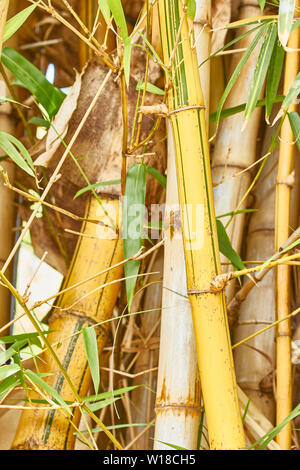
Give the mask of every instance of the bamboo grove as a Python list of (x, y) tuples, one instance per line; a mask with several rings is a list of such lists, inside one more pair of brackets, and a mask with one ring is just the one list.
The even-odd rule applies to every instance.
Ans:
[(300, 122), (298, 103), (300, 88), (300, 1), (291, 0), (0, 0), (0, 333), (0, 450), (298, 450), (300, 405), (300, 251)]

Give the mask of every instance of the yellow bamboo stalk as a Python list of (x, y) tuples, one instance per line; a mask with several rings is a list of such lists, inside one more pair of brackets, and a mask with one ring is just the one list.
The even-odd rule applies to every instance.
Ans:
[[(288, 238), (290, 231), (290, 206), (291, 188), (286, 180), (292, 171), (293, 167), (294, 137), (288, 119), (285, 119), (281, 131), (281, 136), (276, 191), (275, 222), (275, 249), (278, 249), (283, 242)], [(292, 408), (292, 378), (291, 355), (291, 336), (290, 321), (286, 320), (278, 325), (276, 340), (276, 368), (277, 372), (276, 389), (276, 398), (277, 402), (276, 413), (276, 423), (280, 424), (290, 412)], [(290, 313), (290, 271), (289, 266), (278, 266), (276, 270), (276, 297), (277, 319), (280, 319)], [(286, 57), (283, 93), (286, 94), (293, 82), (299, 70), (299, 53), (297, 50), (300, 45), (300, 29), (296, 28), (291, 34), (287, 46), (295, 51), (287, 50)], [(290, 449), (291, 445), (291, 422), (289, 422), (277, 436), (277, 441), (283, 449)], [(289, 111), (295, 111), (296, 105), (292, 104)], [(299, 9), (299, 0), (295, 4)]]
[[(187, 20), (183, 17), (185, 9), (180, 2), (159, 0), (159, 10), (164, 61), (167, 66), (173, 56), (170, 69), (174, 74), (174, 83), (168, 94), (169, 116), (172, 125), (176, 156), (176, 163), (183, 230), (183, 235), (187, 276), (187, 285), (192, 311), (202, 389), (211, 449), (234, 449), (245, 448), (245, 440), (239, 407), (224, 297), (223, 293), (214, 294), (210, 292), (210, 282), (215, 275), (220, 272), (220, 264), (214, 211), (204, 104), (199, 75), (195, 49), (191, 49), (191, 37)], [(187, 204), (200, 214), (200, 221), (192, 226), (191, 211), (187, 211)], [(198, 236), (191, 235), (191, 230), (197, 230)]]
[[(1, 270), (11, 250), (13, 241), (13, 234), (12, 229), (14, 225), (15, 211), (13, 204), (14, 200), (14, 194), (2, 184), (0, 186), (0, 225), (1, 229), (0, 246), (0, 268)], [(14, 135), (16, 130), (16, 124), (12, 114), (12, 105), (8, 102), (0, 106), (0, 130), (8, 133)], [(0, 302), (1, 306), (0, 321), (0, 328), (7, 324), (10, 319), (10, 292), (4, 287), (0, 285)], [(2, 0), (0, 6), (0, 57), (2, 49), (2, 39), (7, 15), (7, 11), (9, 17), (16, 13), (17, 7), (16, 2), (10, 2), (10, 7), (8, 11), (9, 0)], [(7, 172), (11, 181), (14, 181), (15, 168), (15, 164), (2, 160), (1, 165), (5, 172)], [(0, 73), (0, 96), (9, 96), (9, 92), (3, 78)], [(16, 46), (16, 34), (7, 43), (12, 47)], [(0, 150), (0, 156), (6, 155), (0, 148)], [(11, 277), (11, 269), (7, 276)], [(8, 334), (4, 330), (3, 334)]]
[[(87, 362), (83, 339), (80, 331), (84, 328), (106, 320), (111, 317), (119, 289), (118, 281), (102, 289), (98, 289), (102, 284), (117, 280), (122, 277), (122, 266), (119, 266), (78, 287), (68, 291), (61, 295), (49, 319), (49, 328), (52, 332), (48, 337), (49, 341), (67, 372), (76, 390), (81, 397), (87, 395), (91, 384), (91, 377)], [(79, 238), (68, 275), (63, 286), (68, 287), (121, 261), (123, 256), (122, 241), (116, 238), (110, 239), (109, 230), (102, 226), (84, 222), (81, 232), (86, 235)], [(70, 422), (69, 416), (61, 411), (42, 411), (37, 410), (23, 412), (12, 447), (16, 449), (73, 449), (75, 441), (74, 429)], [(40, 371), (50, 373), (44, 380), (57, 390), (61, 397), (72, 402), (74, 398), (73, 392), (58, 370), (57, 365), (48, 349), (42, 356)], [(103, 209), (95, 199), (91, 198), (88, 203), (85, 217), (104, 222)], [(107, 334), (107, 324), (95, 326), (98, 340), (98, 350), (100, 354), (104, 346)], [(118, 216), (119, 200), (102, 199), (102, 205)], [(78, 427), (81, 414), (77, 407), (71, 421)], [(33, 393), (31, 398), (37, 398), (37, 394)]]
[[(261, 109), (256, 108), (248, 122), (246, 129), (242, 130), (244, 121), (240, 113), (222, 120), (216, 137), (212, 161), (212, 176), (215, 186), (214, 193), (216, 215), (220, 215), (235, 210), (241, 199), (251, 182), (251, 175), (249, 171), (233, 178), (231, 177), (250, 165), (256, 160), (256, 146), (260, 120)], [(247, 101), (250, 86), (260, 49), (258, 45), (252, 53), (241, 72), (225, 103), (225, 107), (232, 107)], [(228, 227), (227, 232), (233, 247), (238, 253), (240, 252), (245, 220), (245, 214), (234, 215), (234, 217)], [(239, 19), (256, 17), (261, 13), (257, 2), (242, 1), (241, 3)], [(253, 35), (249, 34), (238, 43), (237, 47), (247, 48), (253, 40)], [(235, 283), (231, 281), (226, 289), (226, 299), (227, 303), (233, 298)], [(239, 53), (232, 57), (231, 66), (231, 73), (233, 72), (241, 57)], [(247, 26), (237, 30), (237, 36), (254, 27)], [(232, 270), (231, 265), (223, 266), (223, 272), (228, 272)], [(223, 218), (222, 222), (226, 224), (230, 218)], [(246, 200), (241, 209), (246, 208)], [(226, 261), (225, 257), (221, 256), (221, 261)]]

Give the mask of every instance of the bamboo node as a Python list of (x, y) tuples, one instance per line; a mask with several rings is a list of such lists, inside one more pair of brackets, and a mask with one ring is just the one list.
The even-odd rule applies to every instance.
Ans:
[(277, 180), (276, 184), (282, 184), (287, 186), (291, 188), (292, 189), (295, 183), (295, 170), (293, 170), (287, 177)]

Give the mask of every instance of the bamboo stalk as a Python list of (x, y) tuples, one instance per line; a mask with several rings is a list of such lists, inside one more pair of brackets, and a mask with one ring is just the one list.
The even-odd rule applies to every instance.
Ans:
[[(248, 344), (257, 350), (244, 346), (236, 349), (234, 355), (237, 379), (240, 386), (251, 398), (254, 403), (272, 423), (274, 423), (275, 413), (275, 402), (273, 394), (273, 382), (275, 362), (275, 329), (271, 329), (264, 335), (258, 335)], [(268, 160), (261, 175), (262, 183), (257, 186), (254, 192), (255, 208), (258, 210), (251, 215), (247, 236), (246, 259), (263, 260), (272, 256), (274, 252), (274, 227), (275, 189), (277, 168), (275, 164), (278, 159), (278, 147)], [(257, 286), (253, 287), (240, 307), (239, 312), (239, 323), (251, 320), (271, 322), (275, 321), (275, 273), (272, 268), (264, 277)], [(234, 337), (237, 342), (261, 329), (261, 324), (251, 325), (239, 325), (235, 330)], [(271, 136), (271, 130), (269, 127), (265, 134), (262, 152), (268, 148)]]
[[(122, 265), (76, 288), (63, 293), (49, 319), (49, 328), (52, 333), (48, 337), (50, 343), (54, 348), (60, 360), (67, 372), (79, 396), (86, 396), (91, 385), (91, 377), (87, 362), (83, 339), (80, 333), (82, 328), (94, 325), (111, 317), (119, 289), (119, 283), (114, 283), (87, 296), (87, 294), (103, 284), (120, 278), (122, 274)], [(12, 448), (17, 449), (74, 449), (75, 437), (70, 420), (62, 411), (35, 411), (23, 411)], [(80, 237), (75, 251), (70, 269), (64, 285), (66, 287), (74, 284), (104, 269), (121, 261), (123, 255), (122, 242), (118, 239), (109, 239), (109, 235), (103, 226), (84, 222), (82, 232), (93, 238)], [(51, 374), (46, 380), (60, 395), (65, 400), (74, 401), (74, 395), (71, 389), (57, 369), (57, 365), (48, 349), (43, 355), (40, 370)], [(88, 203), (85, 217), (104, 221), (102, 208), (95, 199), (91, 198)], [(107, 325), (100, 325), (95, 328), (98, 341), (98, 351), (100, 354), (104, 346), (107, 334)], [(102, 204), (118, 215), (119, 200), (102, 199)], [(78, 427), (81, 414), (78, 407), (72, 416), (72, 422)], [(37, 398), (34, 392), (32, 397)], [(71, 335), (69, 339), (63, 340)]]
[[(12, 229), (14, 225), (15, 214), (14, 201), (14, 194), (1, 184), (0, 187), (0, 208), (1, 206), (0, 217), (1, 234), (0, 245), (0, 268), (1, 270), (11, 250), (13, 241), (13, 234)], [(12, 115), (12, 104), (8, 102), (0, 106), (0, 130), (14, 135), (16, 130), (16, 125), (15, 120)], [(1, 307), (0, 320), (0, 328), (7, 324), (10, 319), (10, 305), (11, 299), (10, 292), (4, 287), (0, 285), (0, 303)], [(9, 0), (2, 0), (0, 6), (0, 57), (2, 49), (2, 39), (7, 16), (12, 16), (16, 11), (16, 2), (9, 2)], [(7, 161), (2, 161), (1, 165), (5, 172), (9, 175), (9, 179), (13, 182), (15, 173), (15, 165)], [(2, 76), (0, 74), (0, 96), (9, 96), (9, 91)], [(16, 46), (16, 34), (7, 43), (12, 47)], [(0, 156), (6, 155), (0, 148), (0, 150)], [(10, 269), (7, 277), (11, 277), (12, 273)], [(2, 333), (7, 335), (7, 330)]]
[[(281, 130), (281, 134), (276, 191), (275, 222), (275, 249), (278, 249), (281, 244), (288, 238), (290, 230), (290, 207), (291, 187), (285, 181), (290, 174), (293, 168), (294, 138), (288, 119), (285, 119)], [(290, 321), (286, 320), (278, 325), (276, 340), (276, 368), (277, 372), (276, 391), (277, 402), (276, 413), (276, 423), (280, 424), (283, 420), (290, 412), (292, 408), (292, 378), (291, 355), (291, 336)], [(276, 299), (277, 319), (280, 319), (290, 313), (290, 270), (288, 266), (278, 266), (276, 270)], [(287, 46), (295, 51), (287, 50), (286, 57), (283, 93), (286, 94), (293, 82), (299, 70), (299, 53), (297, 50), (300, 44), (300, 31), (297, 27), (291, 34)], [(289, 422), (277, 436), (277, 441), (283, 449), (290, 449), (291, 445), (291, 422)], [(289, 111), (296, 111), (296, 104), (292, 104)], [(299, 2), (297, 1), (295, 6), (299, 8)]]
[[(251, 172), (245, 172), (233, 179), (232, 176), (251, 165), (256, 160), (256, 146), (260, 120), (261, 109), (256, 108), (248, 122), (246, 129), (242, 130), (244, 122), (241, 114), (237, 114), (221, 121), (216, 138), (212, 162), (212, 177), (215, 185), (214, 194), (216, 215), (220, 215), (235, 210), (242, 197), (248, 188), (251, 181)], [(230, 107), (238, 105), (247, 101), (251, 81), (257, 61), (260, 48), (257, 46), (244, 66), (237, 80), (226, 101), (225, 107)], [(240, 252), (245, 221), (245, 214), (235, 215), (227, 229), (227, 232), (233, 247), (238, 253)], [(259, 16), (261, 10), (256, 2), (241, 1), (239, 20)], [(238, 43), (238, 47), (248, 48), (253, 40), (253, 35), (249, 34)], [(226, 298), (227, 304), (233, 298), (235, 283), (231, 282), (226, 289)], [(232, 74), (240, 59), (240, 54), (232, 56), (231, 69)], [(238, 36), (254, 26), (246, 26), (237, 31)], [(232, 271), (232, 266), (223, 266), (223, 272)], [(230, 217), (221, 219), (226, 224)], [(239, 208), (245, 209), (247, 201)], [(221, 261), (226, 261), (225, 257), (221, 256)]]
[[(175, 73), (173, 86), (168, 93), (169, 117), (172, 125), (176, 154), (176, 163), (183, 230), (183, 235), (187, 276), (187, 284), (193, 317), (200, 374), (211, 449), (236, 449), (246, 447), (238, 401), (224, 297), (224, 293), (212, 294), (209, 286), (212, 279), (220, 270), (220, 264), (214, 210), (204, 106), (195, 50), (190, 47), (190, 37), (188, 23), (184, 17), (185, 11), (180, 2), (159, 0), (159, 10), (164, 60), (165, 64), (169, 64), (171, 55), (174, 54), (174, 60), (171, 65), (171, 72)], [(192, 204), (194, 208), (199, 210), (201, 215), (201, 228), (196, 226), (200, 235), (199, 241), (188, 232), (192, 229), (191, 213), (186, 210), (187, 204)]]

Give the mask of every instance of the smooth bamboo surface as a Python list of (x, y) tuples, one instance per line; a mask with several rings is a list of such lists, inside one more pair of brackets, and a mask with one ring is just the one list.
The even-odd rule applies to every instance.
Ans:
[[(221, 121), (216, 138), (212, 160), (212, 178), (215, 185), (214, 189), (215, 211), (218, 216), (235, 210), (251, 182), (251, 172), (246, 172), (233, 178), (233, 176), (253, 163), (256, 158), (256, 151), (257, 137), (260, 124), (261, 108), (256, 108), (248, 122), (246, 128), (242, 131), (244, 122), (242, 113), (231, 116)], [(244, 66), (225, 103), (225, 108), (239, 105), (247, 101), (250, 86), (260, 50), (259, 44), (254, 50)], [(245, 221), (245, 214), (239, 214), (234, 216), (227, 229), (227, 233), (235, 250), (240, 253)], [(262, 13), (257, 2), (250, 2), (242, 1), (240, 8), (239, 20), (258, 16)], [(254, 37), (251, 33), (236, 44), (238, 48), (248, 48)], [(227, 303), (231, 300), (234, 294), (235, 284), (232, 280), (226, 288), (226, 299)], [(243, 54), (238, 53), (232, 56), (231, 65), (232, 74)], [(246, 26), (237, 31), (237, 36), (254, 27)], [(231, 265), (223, 266), (223, 272), (233, 271)], [(226, 225), (230, 217), (226, 217), (221, 220)], [(246, 200), (240, 209), (244, 209), (247, 204)], [(221, 255), (221, 261), (228, 261), (225, 257)]]
[[(83, 339), (80, 331), (84, 328), (106, 320), (110, 318), (116, 301), (119, 289), (119, 281), (102, 289), (98, 288), (102, 285), (122, 278), (122, 265), (98, 276), (94, 279), (61, 295), (49, 319), (49, 328), (52, 332), (48, 338), (80, 396), (86, 396), (91, 386), (91, 377), (87, 361)], [(102, 225), (84, 222), (82, 232), (78, 242), (64, 287), (71, 286), (121, 261), (123, 256), (122, 240), (116, 239), (109, 239), (110, 230)], [(23, 412), (12, 447), (14, 449), (73, 449), (75, 441), (74, 429), (68, 416), (62, 411), (40, 411), (36, 410)], [(53, 358), (47, 349), (43, 355), (39, 371), (53, 374), (44, 379), (57, 391), (64, 400), (74, 400), (73, 393), (59, 371)], [(88, 200), (85, 217), (104, 222), (103, 210), (96, 199), (92, 198)], [(98, 349), (99, 355), (105, 344), (107, 333), (108, 323), (94, 327), (98, 340)], [(102, 199), (102, 203), (118, 213), (119, 200)], [(81, 415), (77, 407), (71, 421), (78, 426)], [(95, 289), (97, 290), (84, 298), (84, 296)], [(38, 398), (35, 391), (31, 398)]]
[[(164, 277), (162, 303), (159, 361), (157, 392), (155, 408), (156, 416), (154, 450), (170, 449), (159, 441), (166, 442), (190, 449), (196, 449), (197, 443), (197, 436), (201, 413), (200, 398), (201, 400), (199, 373), (190, 302), (186, 295), (186, 271), (181, 226), (177, 224), (173, 227), (166, 227), (164, 234), (166, 239), (164, 247)], [(174, 219), (180, 218), (174, 147), (171, 129), (169, 125), (168, 140), (168, 174), (166, 200), (166, 207), (174, 207)]]
[[(175, 50), (172, 68), (176, 73), (173, 86), (169, 93), (169, 112), (176, 152), (176, 164), (183, 229), (188, 292), (192, 310), (202, 390), (206, 414), (211, 449), (234, 449), (245, 448), (245, 440), (238, 401), (237, 392), (224, 297), (223, 292), (213, 294), (210, 289), (210, 282), (220, 270), (220, 263), (214, 209), (204, 105), (195, 50), (190, 47), (190, 39), (187, 19), (182, 20), (181, 2), (159, 0), (159, 9), (164, 60), (165, 64), (169, 64), (170, 58)], [(198, 213), (198, 225), (191, 217), (186, 204), (190, 204)], [(182, 25), (179, 35), (177, 29)]]
[[(287, 180), (293, 169), (294, 137), (287, 117), (281, 129), (281, 133), (276, 192), (275, 223), (275, 249), (278, 249), (290, 235), (290, 215), (291, 187)], [(276, 340), (276, 394), (277, 398), (276, 417), (276, 423), (280, 424), (292, 410), (292, 376), (291, 353), (291, 323), (289, 319), (278, 324)], [(290, 268), (287, 266), (278, 266), (276, 270), (276, 297), (277, 319), (284, 317), (290, 313)], [(300, 29), (296, 28), (291, 34), (288, 43), (288, 47), (294, 51), (288, 50), (286, 54), (283, 94), (287, 94), (299, 71), (299, 54), (298, 50), (300, 45)], [(277, 441), (282, 448), (286, 450), (291, 449), (291, 420), (276, 437)], [(296, 111), (296, 104), (293, 103), (288, 111)], [(299, 7), (298, 0), (295, 5)]]

